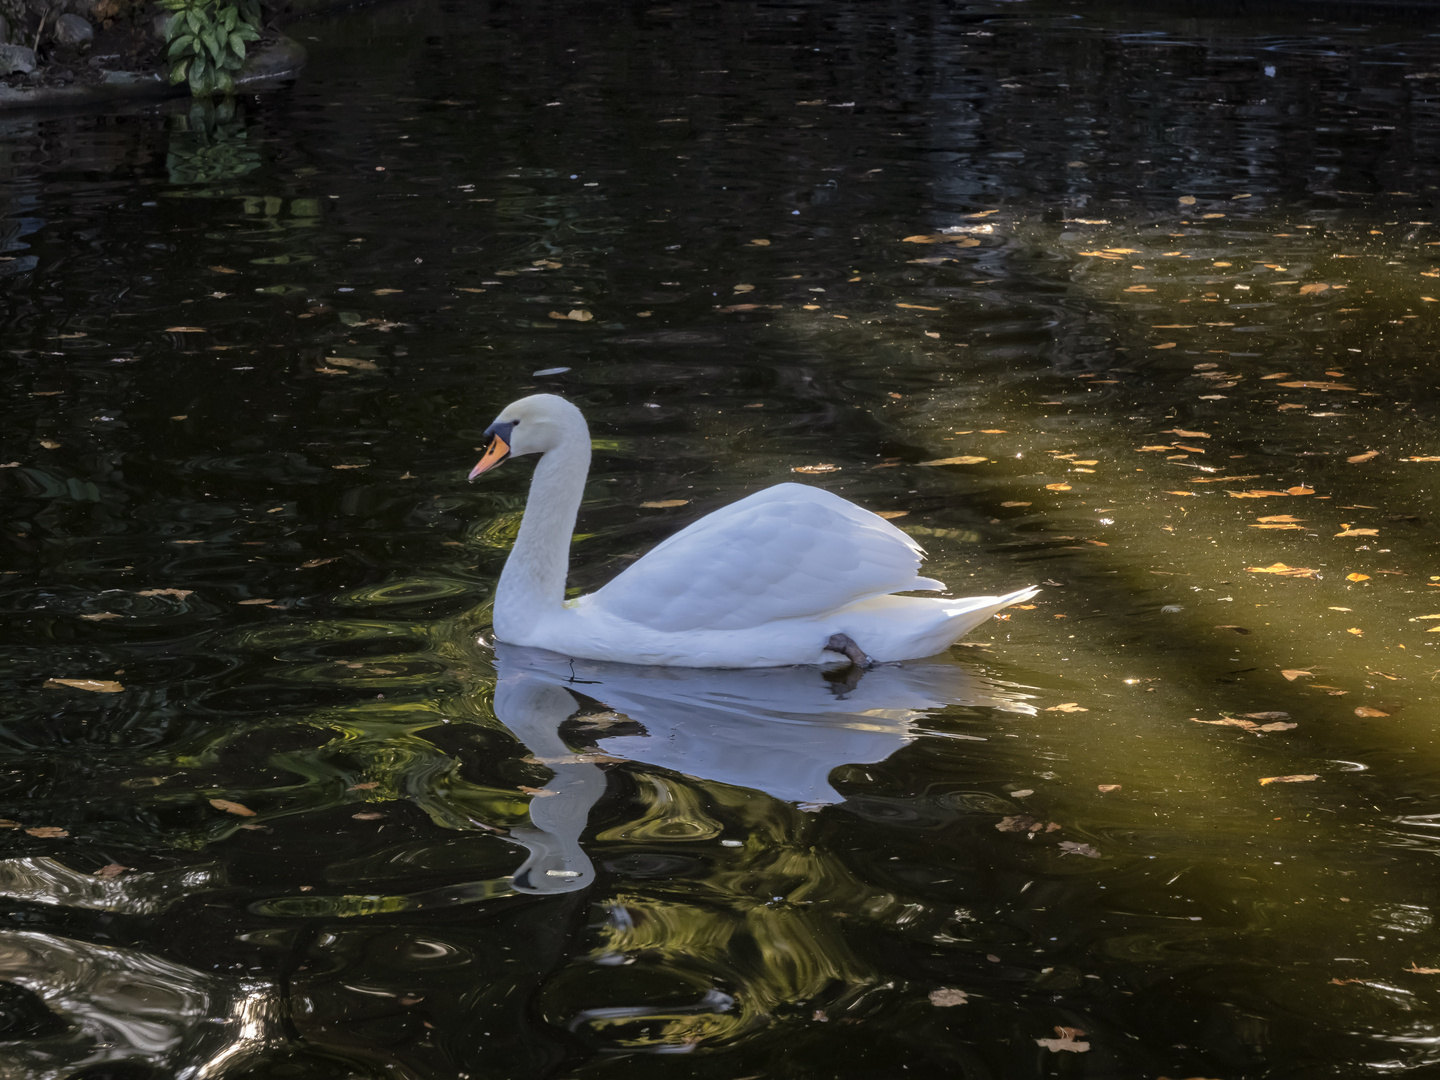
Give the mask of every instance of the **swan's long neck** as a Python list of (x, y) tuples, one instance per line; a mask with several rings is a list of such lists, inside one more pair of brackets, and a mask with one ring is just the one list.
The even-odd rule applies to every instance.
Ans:
[(494, 627), (501, 640), (524, 643), (526, 629), (534, 625), (538, 617), (557, 611), (563, 605), (570, 544), (589, 469), (591, 454), (589, 432), (581, 420), (577, 430), (568, 432), (560, 444), (542, 455), (535, 469), (521, 526), (498, 583), (494, 606)]

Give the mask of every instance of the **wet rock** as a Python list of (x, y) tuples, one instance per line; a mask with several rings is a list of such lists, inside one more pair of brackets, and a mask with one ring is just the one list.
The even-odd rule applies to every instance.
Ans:
[(26, 46), (7, 44), (0, 44), (0, 76), (6, 75), (17, 72), (24, 73), (34, 72), (36, 66), (34, 50)]
[(81, 45), (91, 43), (95, 35), (94, 29), (86, 19), (73, 13), (66, 13), (57, 19), (54, 26), (54, 33), (56, 40), (65, 45)]

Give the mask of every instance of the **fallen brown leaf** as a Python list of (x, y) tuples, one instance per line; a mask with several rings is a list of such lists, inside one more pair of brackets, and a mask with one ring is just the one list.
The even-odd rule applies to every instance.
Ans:
[(1361, 706), (1354, 709), (1354, 715), (1361, 718), (1372, 718), (1387, 717), (1392, 714), (1381, 710), (1366, 706)]
[(1295, 381), (1278, 383), (1277, 385), (1287, 388), (1309, 388), (1322, 390), (1353, 391), (1354, 387), (1333, 382), (1317, 381), (1310, 381)]
[(1379, 529), (1369, 528), (1361, 528), (1359, 529), (1346, 529), (1333, 535), (1337, 538), (1364, 536), (1378, 536)]
[(1318, 578), (1320, 572), (1316, 569), (1291, 567), (1285, 564), (1277, 562), (1268, 567), (1246, 567), (1247, 572), (1270, 574), (1288, 577), (1307, 577)]
[(51, 678), (46, 680), (42, 688), (59, 688), (64, 687), (101, 693), (117, 693), (123, 691), (124, 687), (121, 683), (110, 680), (77, 679)]
[(1070, 713), (1090, 711), (1088, 709), (1072, 702), (1073, 703), (1065, 703), (1046, 708), (1044, 711), (1057, 711)]
[(950, 988), (940, 988), (930, 992), (928, 998), (931, 1004), (940, 1007), (950, 1007), (966, 1004), (968, 1000), (968, 994), (961, 990)]
[(1368, 461), (1379, 455), (1379, 451), (1372, 450), (1363, 453), (1347, 457), (1347, 462), (1352, 463), (1360, 463)]
[(1099, 793), (1106, 793), (1121, 790), (1122, 785), (1118, 784), (1101, 784), (1097, 786)]
[(211, 806), (222, 811), (244, 817), (251, 817), (256, 816), (254, 811), (240, 803), (224, 799), (215, 798), (208, 801)]
[(104, 879), (112, 879), (119, 876), (130, 868), (118, 863), (111, 863), (102, 867), (93, 872), (93, 876)]
[(40, 838), (62, 838), (70, 836), (68, 831), (60, 827), (48, 826), (35, 827), (24, 829), (27, 834)]
[(822, 463), (822, 464), (792, 467), (791, 471), (804, 474), (820, 474), (832, 472), (840, 470), (840, 466), (829, 463)]
[(1259, 782), (1262, 786), (1274, 783), (1285, 783), (1308, 782), (1318, 780), (1318, 775), (1314, 774), (1297, 774), (1295, 775), (1277, 776), (1260, 778)]
[(923, 461), (916, 464), (924, 466), (965, 465), (984, 463), (989, 459), (984, 456), (967, 455)]
[(1071, 490), (1071, 485), (1063, 483), (1054, 483), (1045, 485), (1046, 490), (1059, 491), (1066, 491)]
[(1208, 439), (1212, 437), (1209, 433), (1179, 429), (1168, 429), (1162, 433), (1174, 434), (1188, 438), (1203, 438)]

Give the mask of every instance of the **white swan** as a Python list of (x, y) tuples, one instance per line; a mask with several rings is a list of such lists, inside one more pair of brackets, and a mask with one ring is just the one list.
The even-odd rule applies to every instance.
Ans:
[(932, 656), (1006, 606), (1035, 595), (1030, 587), (1003, 596), (948, 599), (895, 596), (898, 591), (944, 589), (941, 582), (916, 576), (923, 551), (915, 541), (883, 519), (825, 490), (793, 483), (774, 485), (708, 515), (668, 538), (595, 593), (565, 601), (569, 546), (590, 465), (591, 439), (581, 410), (558, 396), (540, 393), (509, 404), (486, 431), (488, 445), (470, 480), (513, 456), (540, 453), (518, 536), (502, 572), (494, 597), (493, 624), (498, 640), (593, 660), (642, 664), (732, 668), (834, 663), (844, 657), (861, 664)]

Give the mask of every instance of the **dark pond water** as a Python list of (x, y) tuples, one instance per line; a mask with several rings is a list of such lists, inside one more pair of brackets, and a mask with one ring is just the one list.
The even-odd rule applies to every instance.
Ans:
[[(184, 104), (0, 118), (4, 707), (0, 738), (0, 1076), (442, 1078), (1355, 1077), (1440, 1070), (1440, 817), (1436, 367), (1440, 305), (1440, 26), (1412, 14), (1319, 7), (1239, 18), (1077, 2), (592, 4), (389, 4), (290, 27), (313, 51), (301, 84), (209, 113)], [(563, 393), (586, 409), (598, 447), (573, 553), (572, 586), (591, 589), (683, 523), (766, 484), (801, 478), (887, 513), (929, 549), (928, 571), (962, 595), (1044, 584), (1041, 596), (936, 659), (872, 671), (848, 694), (811, 669), (693, 673), (576, 664), (488, 643), (488, 602), (524, 503), (526, 463), (466, 484), (485, 427), (506, 402), (534, 389)]]

